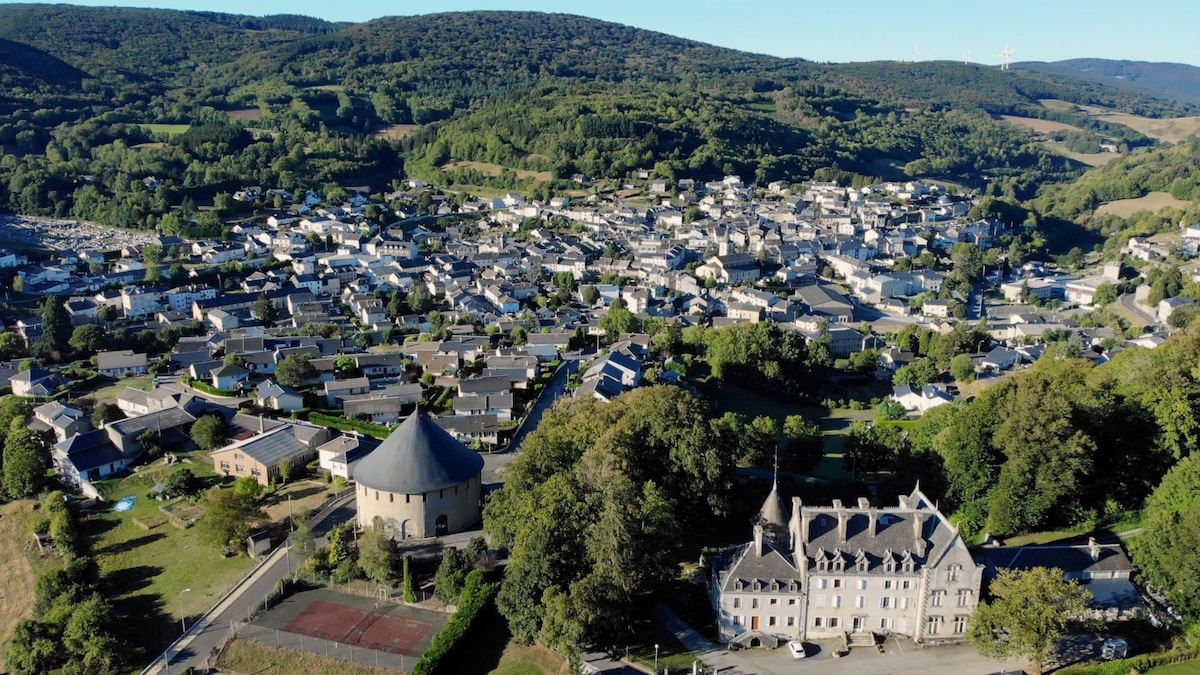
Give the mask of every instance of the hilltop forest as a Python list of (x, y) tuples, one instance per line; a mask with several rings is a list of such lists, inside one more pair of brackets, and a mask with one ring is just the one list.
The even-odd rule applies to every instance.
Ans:
[[(544, 195), (578, 187), (571, 177), (619, 178), (636, 168), (652, 169), (656, 176), (706, 179), (734, 173), (759, 181), (821, 178), (863, 183), (876, 178), (934, 177), (1021, 201), (1033, 197), (1040, 184), (1072, 180), (1082, 167), (1034, 142), (1030, 131), (992, 119), (1002, 113), (1062, 120), (1118, 139), (1132, 149), (1155, 142), (1125, 127), (1040, 106), (1043, 97), (1153, 116), (1193, 113), (1194, 107), (1088, 81), (1029, 71), (1016, 72), (950, 62), (827, 64), (749, 54), (577, 16), (513, 12), (451, 13), (338, 24), (295, 16), (249, 17), (202, 12), (37, 5), (0, 5), (0, 202), (17, 212), (86, 218), (118, 226), (216, 233), (235, 205), (220, 197), (249, 184), (297, 189), (359, 184), (379, 191), (403, 173), (448, 186), (522, 189)], [(153, 192), (140, 184), (150, 174), (160, 182)]]

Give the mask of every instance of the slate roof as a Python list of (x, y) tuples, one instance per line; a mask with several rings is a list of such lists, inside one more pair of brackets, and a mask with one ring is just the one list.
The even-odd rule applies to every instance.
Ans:
[(439, 426), (425, 413), (419, 410), (411, 415), (373, 452), (361, 461), (355, 471), (355, 479), (365, 487), (394, 493), (409, 494), (425, 493), (457, 485), (480, 475), (485, 462), (477, 453), (467, 448)]
[(801, 573), (787, 558), (783, 553), (764, 540), (760, 554), (753, 541), (731, 551), (729, 557), (733, 560), (721, 582), (722, 590), (727, 591), (735, 590), (738, 580), (748, 584), (756, 580), (767, 582), (776, 581), (782, 584), (794, 581), (799, 584), (801, 580)]
[(1133, 563), (1118, 544), (1097, 544), (1095, 550), (1098, 556), (1094, 560), (1087, 544), (1014, 547), (984, 547), (980, 554), (989, 575), (1000, 569), (1013, 569), (1026, 570), (1035, 567), (1058, 568), (1069, 574), (1121, 571), (1130, 572), (1133, 568)]
[(298, 438), (291, 425), (285, 425), (278, 428), (225, 447), (212, 453), (214, 455), (235, 449), (251, 457), (265, 466), (270, 467), (276, 466), (283, 460), (305, 453), (310, 449), (308, 444)]

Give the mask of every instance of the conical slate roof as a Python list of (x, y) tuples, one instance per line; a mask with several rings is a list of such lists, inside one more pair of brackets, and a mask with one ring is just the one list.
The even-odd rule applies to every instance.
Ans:
[(424, 413), (417, 410), (383, 441), (378, 448), (360, 461), (354, 471), (354, 480), (368, 488), (395, 493), (417, 494), (429, 492), (460, 484), (481, 473), (485, 461), (478, 453), (467, 448), (439, 426)]
[(764, 527), (773, 526), (782, 531), (787, 529), (787, 523), (783, 513), (782, 505), (777, 492), (777, 483), (773, 483), (772, 488), (757, 516), (756, 522), (763, 525)]

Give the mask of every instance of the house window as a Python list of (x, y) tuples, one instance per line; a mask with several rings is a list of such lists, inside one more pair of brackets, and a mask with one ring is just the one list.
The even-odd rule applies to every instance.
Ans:
[(892, 587), (892, 580), (888, 579), (890, 580), (884, 580), (883, 583), (883, 588), (886, 590), (890, 590)]
[(861, 590), (865, 590), (867, 587), (867, 580), (865, 579), (859, 579), (858, 582), (858, 589)]
[(973, 593), (971, 590), (959, 590), (957, 593), (957, 607), (966, 607), (970, 606)]
[(885, 571), (888, 573), (894, 573), (896, 570), (896, 566), (895, 562), (889, 562), (885, 564)]
[(768, 625), (771, 626), (775, 626), (776, 624), (776, 617), (774, 616), (770, 616), (772, 617), (768, 617)]
[(228, 473), (228, 472), (230, 468), (230, 464), (227, 462), (222, 461), (221, 463), (220, 461), (220, 469), (224, 472)]
[(818, 580), (818, 588), (822, 589), (826, 589), (827, 587), (827, 579), (822, 578)]
[(794, 598), (789, 598), (788, 601), (788, 605), (789, 605), (793, 606), (797, 604), (797, 600)]
[(741, 616), (735, 615), (733, 618), (733, 624), (736, 625), (743, 625), (743, 619)]
[(910, 604), (910, 597), (903, 597), (898, 600), (898, 605), (900, 609), (908, 610)]
[(828, 570), (828, 561), (818, 561), (817, 566), (818, 570), (823, 572)]
[(943, 590), (938, 590), (932, 592), (930, 600), (930, 605), (933, 607), (938, 607), (942, 606), (943, 597), (945, 596), (946, 592)]
[(885, 630), (889, 628), (888, 624), (889, 620), (886, 618), (881, 618), (879, 622), (879, 628)]
[(379, 499), (379, 491), (377, 490), (375, 490), (375, 500), (378, 501)]
[(855, 607), (861, 609), (865, 607), (865, 596), (858, 595), (860, 596), (856, 596)]
[(816, 607), (820, 608), (824, 608), (826, 605), (826, 595), (820, 594), (815, 596), (816, 603)]
[(953, 634), (960, 634), (964, 633), (966, 628), (967, 618), (965, 615), (958, 615), (954, 617), (953, 628)]
[(837, 608), (841, 607), (841, 595), (835, 595), (832, 599), (832, 607)]
[(818, 628), (822, 627), (822, 618), (820, 617), (814, 617), (813, 622), (813, 627)]
[(958, 577), (959, 570), (961, 569), (961, 565), (949, 565), (946, 569), (948, 582), (953, 582), (957, 581)]
[(903, 571), (906, 573), (912, 573), (914, 570), (914, 563), (908, 562), (903, 564)]
[(739, 597), (735, 597), (734, 599), (733, 597), (733, 608), (737, 609), (741, 607), (741, 600)]
[(394, 501), (394, 494), (390, 493), (389, 494), (389, 503), (395, 502)]
[(891, 604), (891, 598), (887, 596), (881, 597), (881, 605), (880, 603), (881, 608), (886, 609), (890, 608)]
[(776, 598), (772, 598), (770, 599), (769, 600), (769, 605), (773, 606), (778, 604), (778, 600)]
[(790, 616), (786, 618), (786, 625), (790, 627), (794, 626), (795, 624), (795, 618)]
[(932, 635), (936, 635), (940, 632), (943, 621), (943, 617), (939, 616), (930, 616), (927, 622), (927, 634)]
[(405, 502), (406, 504), (411, 503), (411, 495), (407, 495), (406, 493), (405, 498)]
[(751, 608), (758, 608), (759, 606), (759, 600), (756, 598), (752, 598), (751, 603)]
[(234, 453), (234, 459), (236, 460), (240, 460), (245, 459), (243, 455), (238, 453)]
[(828, 626), (831, 628), (838, 628), (838, 617), (830, 617), (828, 621)]
[(255, 476), (259, 476), (262, 474), (261, 473), (260, 469), (256, 467), (252, 467), (251, 470), (251, 475)]
[(911, 581), (909, 580), (902, 580), (901, 583), (901, 588), (904, 590), (909, 590), (911, 586)]
[(842, 580), (840, 579), (834, 579), (833, 582), (833, 588), (837, 589), (842, 587)]
[(236, 465), (236, 473), (240, 474), (244, 474), (246, 473), (245, 468), (243, 465)]

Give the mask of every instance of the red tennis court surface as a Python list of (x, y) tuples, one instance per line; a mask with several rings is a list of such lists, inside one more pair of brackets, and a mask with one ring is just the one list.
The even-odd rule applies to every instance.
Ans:
[(287, 624), (283, 630), (304, 635), (396, 654), (413, 655), (418, 646), (436, 627), (433, 622), (408, 617), (391, 615), (384, 611), (355, 607), (316, 599)]

